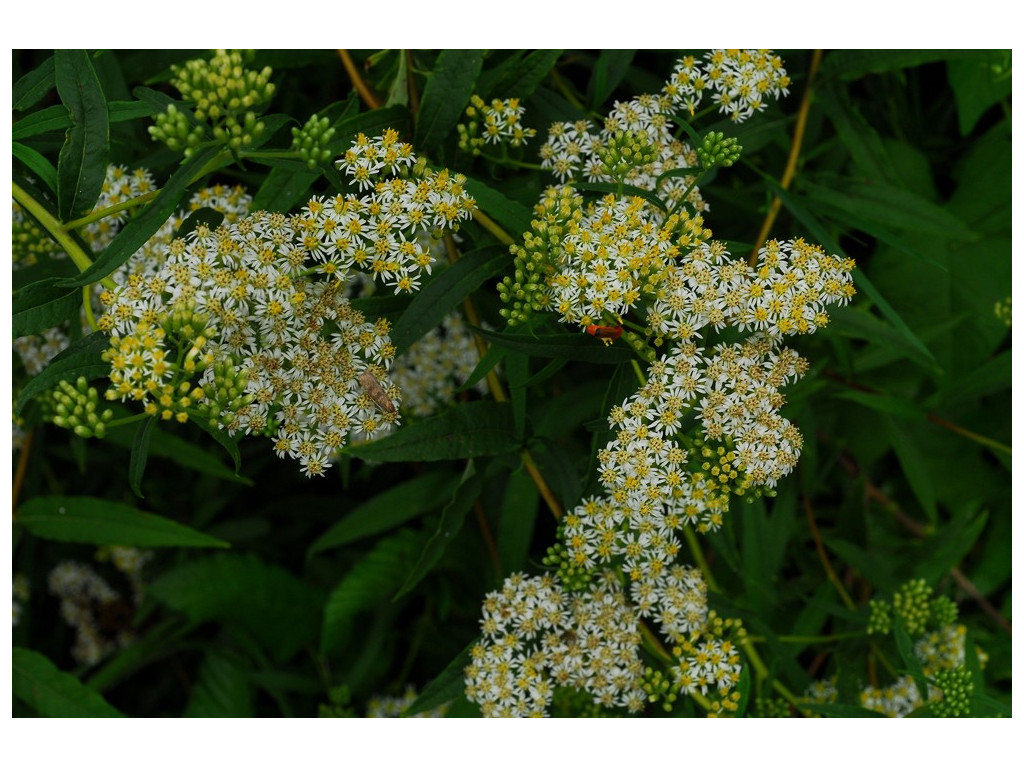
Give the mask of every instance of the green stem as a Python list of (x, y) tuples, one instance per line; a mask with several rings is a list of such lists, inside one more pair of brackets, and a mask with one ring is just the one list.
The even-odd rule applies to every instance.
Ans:
[(541, 171), (545, 170), (541, 165), (537, 164), (520, 161), (509, 157), (505, 158), (498, 158), (480, 151), (477, 156), (491, 161), (497, 164), (518, 168)]
[(108, 429), (122, 426), (134, 423), (142, 420), (146, 418), (150, 418), (152, 414), (144, 413), (140, 413), (128, 417), (112, 420), (105, 425)]
[(62, 229), (69, 231), (79, 228), (93, 222), (146, 203), (154, 199), (160, 190), (155, 190), (131, 199), (106, 208), (95, 210), (87, 215), (63, 224)]
[[(778, 635), (774, 639), (783, 643), (789, 643), (806, 644), (808, 645), (835, 642), (848, 639), (855, 639), (864, 637), (864, 632), (858, 631), (851, 631), (853, 632), (838, 633), (831, 635)], [(767, 642), (767, 638), (760, 636), (749, 635), (748, 640), (753, 643), (762, 643)]]
[[(742, 639), (738, 644), (743, 648), (753, 667), (758, 679), (766, 679), (769, 675), (769, 670), (754, 647), (749, 636)], [(800, 712), (806, 716), (810, 713), (803, 707), (797, 697), (777, 678), (772, 678), (772, 687), (787, 701)]]
[[(85, 252), (63, 228), (60, 222), (53, 216), (27, 192), (20, 187), (17, 183), (13, 183), (12, 192), (13, 198), (40, 223), (65, 251), (78, 269), (82, 272), (92, 266), (93, 262)], [(101, 281), (106, 287), (115, 288), (115, 283), (108, 277)]]
[(92, 306), (91, 295), (91, 286), (87, 285), (82, 288), (83, 296), (83, 307), (87, 323), (91, 331), (95, 332), (100, 329), (95, 319)]
[(709, 590), (717, 593), (720, 589), (715, 580), (711, 572), (698, 540), (696, 534), (690, 526), (684, 525), (682, 529), (688, 546), (693, 557), (703, 575)]

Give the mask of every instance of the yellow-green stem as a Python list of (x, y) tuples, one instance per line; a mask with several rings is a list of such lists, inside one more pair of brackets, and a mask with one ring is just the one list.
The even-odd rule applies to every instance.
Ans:
[[(13, 182), (12, 195), (15, 200), (39, 222), (64, 250), (78, 269), (83, 272), (92, 266), (93, 262), (85, 252), (63, 228), (60, 222), (53, 216), (28, 193), (17, 184)], [(108, 277), (101, 281), (106, 287), (115, 288), (115, 283)]]
[(474, 209), (472, 213), (474, 219), (478, 224), (493, 235), (497, 239), (504, 244), (509, 245), (513, 244), (515, 240), (488, 216), (478, 209)]
[(683, 526), (682, 530), (688, 546), (692, 555), (703, 575), (710, 591), (715, 592), (721, 591), (711, 572), (696, 535), (692, 528), (688, 526)]
[(155, 198), (160, 190), (154, 190), (147, 193), (115, 205), (93, 211), (87, 215), (63, 224), (62, 229), (66, 231), (72, 231), (88, 224), (147, 203)]
[(83, 308), (87, 324), (92, 332), (98, 331), (99, 327), (95, 319), (92, 306), (91, 295), (91, 286), (88, 285), (83, 287), (82, 291), (83, 295)]

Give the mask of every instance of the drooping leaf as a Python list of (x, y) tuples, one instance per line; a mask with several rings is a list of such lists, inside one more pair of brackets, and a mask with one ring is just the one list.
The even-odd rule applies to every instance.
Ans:
[(408, 529), (403, 529), (381, 541), (351, 569), (329, 595), (324, 606), (324, 618), (320, 644), (321, 652), (329, 653), (340, 645), (341, 641), (355, 629), (354, 620), (358, 614), (391, 599), (402, 583), (423, 541), (422, 535)]
[(907, 480), (928, 518), (934, 524), (937, 519), (936, 492), (928, 469), (926, 455), (911, 432), (888, 417), (882, 417), (889, 444), (893, 447)]
[(480, 401), (459, 404), (446, 412), (400, 428), (389, 436), (370, 442), (347, 446), (345, 453), (361, 458), (379, 461), (433, 461), (503, 454), (516, 450), (518, 446), (513, 427), (511, 409), (507, 403)]
[(438, 326), (451, 311), (486, 280), (501, 271), (511, 258), (507, 248), (501, 245), (489, 245), (468, 252), (419, 291), (394, 327), (390, 335), (391, 340), (397, 349), (405, 350), (429, 331)]
[(471, 662), (470, 652), (475, 641), (464, 648), (445, 668), (436, 678), (426, 685), (417, 698), (405, 713), (406, 718), (430, 710), (435, 709), (452, 701), (464, 697), (465, 683), (465, 669)]
[(84, 684), (75, 677), (58, 669), (47, 657), (26, 648), (14, 647), (13, 655), (12, 689), (14, 696), (26, 703), (42, 716), (63, 718), (72, 717), (123, 717), (121, 713), (113, 707), (97, 692)]
[(146, 466), (155, 418), (150, 415), (140, 423), (135, 433), (132, 446), (129, 464), (129, 485), (137, 497), (144, 498), (141, 488), (141, 484)]
[(229, 657), (219, 652), (210, 652), (205, 655), (199, 669), (186, 710), (183, 717), (230, 717), (235, 718), (252, 717), (256, 714), (253, 705), (251, 687), (247, 679), (245, 670)]
[(497, 534), (497, 544), (503, 570), (507, 573), (523, 570), (526, 565), (538, 512), (539, 493), (533, 479), (522, 469), (510, 475), (502, 499), (501, 514)]
[(59, 286), (60, 277), (50, 277), (26, 286), (13, 294), (12, 303), (12, 328), (13, 338), (34, 334), (58, 326), (69, 318), (77, 309), (81, 301), (81, 293), (78, 289)]
[[(241, 475), (224, 465), (216, 455), (198, 445), (192, 440), (186, 439), (166, 429), (159, 429), (152, 432), (149, 448), (149, 455), (169, 459), (180, 466), (195, 470), (208, 475), (252, 486), (252, 480)], [(116, 427), (108, 430), (105, 440), (130, 449), (133, 443), (127, 428)], [(236, 443), (222, 430), (217, 429), (215, 435), (223, 440), (238, 452)], [(202, 428), (203, 420), (198, 418), (189, 421)]]
[(256, 639), (275, 660), (281, 662), (293, 656), (303, 645), (312, 641), (317, 633), (322, 600), (317, 590), (281, 567), (264, 562), (253, 555), (236, 555), (223, 554), (186, 562), (166, 572), (148, 587), (148, 593), (161, 602), (198, 622), (215, 621), (227, 626), (240, 628)]
[(479, 496), (483, 482), (483, 476), (477, 473), (471, 462), (451, 499), (442, 511), (441, 519), (433, 536), (429, 539), (394, 599), (398, 599), (411, 591), (440, 561), (448, 545), (461, 529), (466, 516)]
[(626, 49), (606, 49), (601, 51), (594, 65), (587, 88), (587, 101), (591, 109), (596, 110), (602, 105), (624, 78), (637, 51)]
[(467, 50), (447, 49), (439, 54), (423, 90), (414, 146), (423, 152), (432, 152), (456, 125), (474, 91), (476, 80), (482, 70), (484, 50)]
[(204, 547), (227, 548), (228, 543), (183, 525), (163, 516), (140, 511), (124, 504), (99, 498), (83, 496), (39, 496), (26, 501), (18, 510), (17, 523), (34, 535), (48, 540), (94, 544), (98, 546), (157, 547)]
[(22, 162), (39, 180), (43, 182), (52, 193), (56, 193), (58, 185), (58, 173), (48, 159), (34, 149), (18, 142), (12, 142), (12, 156)]
[(66, 221), (88, 212), (97, 200), (105, 177), (109, 154), (109, 119), (106, 99), (88, 53), (81, 50), (57, 50), (54, 55), (56, 87), (62, 102), (69, 112), (71, 124), (58, 160), (58, 208), (61, 219)]
[(444, 470), (422, 475), (383, 491), (349, 512), (309, 546), (307, 557), (384, 532), (434, 508), (450, 496), (458, 479), (450, 472)]
[(12, 108), (17, 111), (23, 111), (32, 107), (36, 104), (51, 90), (55, 87), (55, 64), (53, 56), (49, 56), (37, 67), (24, 75), (14, 84), (12, 92)]

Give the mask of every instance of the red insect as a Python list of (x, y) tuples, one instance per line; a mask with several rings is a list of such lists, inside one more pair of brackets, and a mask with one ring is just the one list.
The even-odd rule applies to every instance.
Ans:
[(621, 337), (624, 329), (620, 326), (588, 325), (585, 330), (587, 334), (603, 339), (607, 345)]

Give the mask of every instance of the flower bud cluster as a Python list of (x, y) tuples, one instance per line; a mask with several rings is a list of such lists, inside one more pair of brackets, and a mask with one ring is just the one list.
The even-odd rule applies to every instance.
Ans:
[[(539, 150), (542, 168), (551, 170), (562, 183), (569, 183), (583, 175), (588, 182), (623, 183), (656, 193), (668, 203), (668, 209), (676, 209), (684, 202), (690, 205), (696, 214), (710, 210), (696, 186), (698, 155), (689, 145), (675, 138), (673, 131), (674, 127), (667, 115), (672, 105), (666, 95), (655, 96), (646, 94), (627, 102), (617, 102), (604, 120), (603, 128), (595, 134), (589, 121), (570, 123), (556, 123), (550, 126), (547, 141)], [(656, 208), (651, 215), (657, 218), (662, 215)], [(684, 173), (685, 169), (694, 169), (693, 173)], [(664, 177), (670, 171), (678, 172)]]
[(106, 426), (113, 416), (111, 409), (99, 410), (99, 393), (95, 387), (89, 387), (85, 377), (79, 377), (74, 384), (62, 380), (40, 400), (43, 407), (44, 418), (61, 428), (72, 430), (78, 437), (87, 438), (95, 437), (102, 439), (106, 433)]
[(332, 155), (329, 144), (335, 133), (335, 129), (328, 126), (330, 120), (326, 117), (320, 118), (314, 113), (302, 128), (292, 128), (292, 149), (298, 152), (300, 157), (311, 171), (328, 162)]
[(1003, 322), (1008, 327), (1012, 327), (1012, 296), (1007, 296), (1005, 300), (998, 301), (994, 307), (994, 312), (997, 318)]
[(527, 140), (536, 136), (536, 129), (523, 127), (521, 119), (525, 111), (516, 97), (504, 100), (495, 98), (489, 104), (475, 93), (471, 98), (465, 113), (470, 120), (468, 124), (460, 123), (457, 127), (460, 149), (479, 155), (486, 144), (508, 144), (516, 148), (524, 146)]
[(173, 150), (184, 150), (189, 157), (201, 143), (209, 140), (226, 145), (236, 151), (249, 146), (261, 136), (265, 126), (257, 117), (269, 103), (275, 91), (275, 85), (269, 81), (273, 71), (268, 66), (259, 71), (245, 68), (246, 57), (242, 52), (218, 50), (210, 60), (194, 59), (181, 66), (172, 66), (173, 75), (171, 82), (180, 92), (184, 101), (195, 105), (190, 115), (179, 111), (175, 105), (169, 105), (166, 111), (156, 117), (156, 125), (149, 128), (150, 134)]
[(719, 112), (727, 114), (733, 121), (738, 123), (767, 108), (767, 98), (772, 97), (776, 99), (787, 96), (790, 81), (780, 57), (766, 49), (716, 49), (705, 54), (702, 61), (691, 55), (680, 59), (662, 91), (675, 110), (686, 110), (692, 115), (700, 104), (706, 91), (710, 91), (712, 100), (719, 108)]
[(722, 132), (711, 131), (705, 137), (702, 143), (697, 149), (697, 154), (702, 166), (707, 170), (715, 166), (730, 167), (739, 159), (742, 149), (735, 137), (726, 138)]
[(951, 669), (944, 669), (936, 673), (932, 681), (934, 685), (940, 692), (940, 697), (931, 703), (933, 713), (939, 717), (958, 717), (969, 716), (971, 709), (971, 702), (974, 692), (974, 686), (970, 673), (966, 668), (961, 666)]

